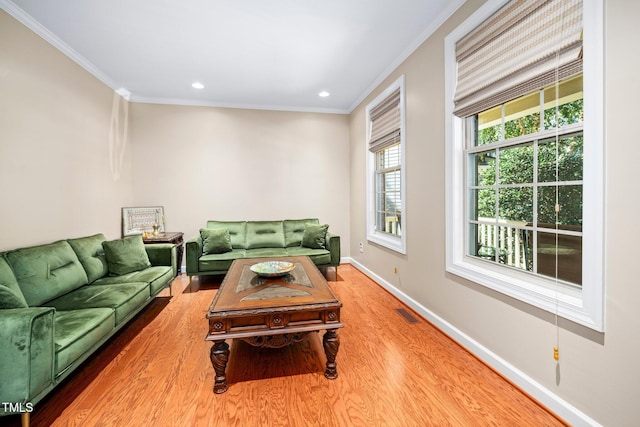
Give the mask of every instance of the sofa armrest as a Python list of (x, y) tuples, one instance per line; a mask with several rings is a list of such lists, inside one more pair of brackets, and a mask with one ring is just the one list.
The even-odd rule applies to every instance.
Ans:
[(177, 270), (177, 254), (176, 245), (171, 243), (159, 243), (157, 244), (145, 244), (145, 249), (146, 251), (152, 266), (171, 266), (175, 277)]
[[(53, 384), (54, 376), (55, 351), (54, 342), (54, 317), (55, 309), (50, 307), (35, 307), (31, 308), (0, 309), (0, 341), (2, 345), (0, 349), (0, 401), (14, 403), (28, 403), (40, 393)], [(5, 413), (4, 407), (0, 407), (0, 413)]]
[(331, 255), (331, 266), (338, 266), (340, 263), (341, 254), (340, 249), (340, 236), (338, 235), (327, 232), (326, 237), (326, 249), (330, 251)]
[(186, 273), (188, 276), (199, 275), (199, 259), (202, 255), (203, 251), (203, 244), (201, 236), (196, 236), (186, 242)]

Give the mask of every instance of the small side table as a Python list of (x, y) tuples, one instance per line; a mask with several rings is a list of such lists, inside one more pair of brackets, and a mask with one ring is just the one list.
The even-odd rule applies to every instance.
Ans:
[(181, 273), (181, 269), (184, 249), (183, 232), (164, 232), (154, 236), (143, 237), (143, 242), (147, 244), (166, 243), (171, 243), (176, 245), (177, 259), (177, 269), (176, 276), (179, 276)]

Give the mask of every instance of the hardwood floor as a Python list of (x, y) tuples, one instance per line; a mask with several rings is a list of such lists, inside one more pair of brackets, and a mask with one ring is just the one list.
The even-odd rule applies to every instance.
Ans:
[[(550, 426), (565, 424), (430, 324), (413, 313), (398, 300), (349, 264), (339, 267), (338, 281), (329, 283), (343, 304), (342, 321), (347, 326), (339, 331), (341, 343), (337, 358), (338, 379), (329, 381), (323, 376), (325, 359), (320, 334), (311, 334), (303, 341), (281, 349), (261, 349), (233, 340), (227, 371), (229, 390), (219, 396), (212, 392), (214, 373), (209, 358), (210, 343), (204, 341), (208, 327), (205, 315), (222, 278), (194, 278), (190, 288), (187, 276), (178, 277), (173, 284), (173, 298), (165, 291), (144, 311), (35, 408), (31, 418), (32, 426), (347, 426)], [(20, 426), (20, 416), (0, 417), (0, 425)], [(410, 324), (398, 308), (406, 310), (419, 321)]]

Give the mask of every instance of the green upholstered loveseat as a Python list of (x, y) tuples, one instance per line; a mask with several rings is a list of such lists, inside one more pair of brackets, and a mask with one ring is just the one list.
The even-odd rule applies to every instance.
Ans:
[[(28, 423), (28, 411), (143, 308), (162, 290), (171, 285), (176, 271), (176, 249), (174, 244), (143, 245), (141, 237), (107, 242), (103, 250), (104, 234), (96, 235), (7, 251), (0, 254), (0, 378), (0, 416), (23, 411), (23, 422)], [(124, 266), (118, 263), (118, 256), (123, 254), (125, 263), (134, 258), (131, 251), (118, 251), (118, 245), (122, 243), (133, 249), (143, 264)], [(125, 274), (115, 275), (113, 270), (121, 270)]]
[(340, 237), (327, 231), (324, 240), (324, 244), (319, 247), (308, 247), (302, 245), (303, 239), (307, 225), (319, 225), (319, 220), (315, 218), (305, 219), (270, 221), (217, 221), (211, 220), (207, 222), (206, 229), (228, 229), (230, 237), (231, 250), (221, 253), (205, 253), (202, 234), (188, 240), (186, 244), (186, 272), (187, 276), (226, 274), (234, 259), (249, 258), (300, 256), (309, 256), (318, 268), (323, 269), (327, 267), (338, 267), (340, 262)]

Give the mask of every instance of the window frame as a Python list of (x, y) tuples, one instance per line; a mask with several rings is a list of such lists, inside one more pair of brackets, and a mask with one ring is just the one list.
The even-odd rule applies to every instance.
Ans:
[[(584, 121), (565, 124), (559, 128), (539, 129), (535, 132), (527, 133), (505, 139), (504, 135), (506, 122), (506, 102), (488, 110), (501, 110), (501, 117), (495, 121), (500, 121), (500, 139), (482, 144), (477, 143), (476, 136), (479, 126), (478, 116), (470, 116), (463, 119), (466, 137), (465, 148), (467, 194), (466, 205), (468, 230), (474, 226), (488, 226), (494, 228), (492, 237), (488, 238), (490, 244), (495, 244), (500, 236), (514, 239), (514, 243), (524, 244), (524, 240), (510, 233), (530, 232), (531, 255), (530, 264), (533, 270), (528, 270), (525, 265), (527, 260), (524, 248), (520, 246), (512, 252), (505, 254), (501, 261), (498, 249), (493, 251), (493, 260), (486, 254), (469, 254), (478, 249), (477, 234), (467, 237), (467, 255), (480, 259), (491, 260), (524, 271), (549, 277), (547, 274), (536, 272), (540, 258), (536, 248), (540, 238), (539, 233), (557, 236), (561, 239), (579, 237), (582, 241), (582, 231), (571, 229), (578, 224), (570, 224), (567, 229), (563, 224), (558, 228), (550, 226), (551, 220), (541, 220), (539, 216), (540, 200), (540, 190), (545, 188), (560, 189), (579, 187), (582, 193), (583, 181), (581, 172), (579, 179), (566, 180), (562, 179), (555, 180), (539, 179), (539, 149), (549, 142), (580, 136), (582, 138)], [(531, 161), (532, 169), (527, 181), (503, 183), (500, 173), (502, 152), (527, 146), (531, 148)], [(501, 219), (499, 197), (500, 191), (515, 188), (531, 190), (531, 217), (512, 222)], [(493, 183), (478, 183), (473, 159), (477, 154), (494, 153)], [(494, 194), (493, 216), (479, 217), (473, 202), (479, 197), (479, 192), (488, 190)], [(545, 110), (543, 92), (554, 86), (549, 86), (531, 93), (538, 102), (538, 114), (542, 116)], [(562, 286), (580, 286), (580, 282), (568, 282)], [(564, 80), (569, 81), (580, 78), (581, 74)], [(514, 260), (518, 265), (509, 264)], [(530, 107), (529, 112), (534, 113)]]
[[(396, 195), (402, 202), (402, 189), (400, 185), (398, 190), (393, 190), (389, 191), (386, 186), (388, 173), (392, 175), (397, 174), (399, 179), (402, 170), (401, 157), (402, 148), (399, 142), (388, 147), (382, 149), (375, 152), (375, 190), (374, 190), (376, 206), (375, 212), (376, 222), (380, 220), (380, 214), (386, 218), (386, 214), (391, 212), (387, 207), (387, 197), (391, 194), (395, 201)], [(390, 152), (398, 146), (399, 153), (397, 160), (397, 164), (392, 166), (385, 167), (381, 166), (381, 162), (385, 160), (383, 154), (386, 151)], [(396, 221), (396, 230), (402, 231), (401, 224)], [(380, 183), (385, 183), (383, 192), (379, 187)], [(393, 211), (397, 219), (398, 217), (397, 213), (401, 211), (401, 205), (399, 210)], [(382, 224), (377, 224), (377, 231)], [(386, 231), (385, 232), (392, 235), (398, 235)], [(380, 199), (381, 194), (385, 196), (383, 199)], [(383, 228), (386, 228), (386, 220)], [(397, 204), (393, 204), (397, 207)]]
[[(406, 254), (406, 186), (405, 176), (406, 172), (405, 115), (405, 83), (404, 74), (366, 106), (366, 171), (367, 175), (366, 180), (367, 185), (366, 192), (367, 213), (366, 224), (366, 237), (368, 241), (382, 246), (402, 254)], [(376, 207), (377, 199), (376, 194), (377, 190), (376, 185), (377, 172), (376, 162), (377, 152), (369, 151), (369, 143), (371, 132), (371, 111), (398, 89), (400, 90), (400, 99), (399, 103), (400, 115), (400, 193), (402, 216), (400, 222), (401, 235), (396, 235), (376, 230)]]
[(584, 113), (589, 119), (584, 121), (583, 230), (583, 283), (581, 289), (573, 289), (555, 284), (552, 280), (467, 256), (468, 234), (467, 225), (466, 139), (464, 133), (464, 119), (455, 116), (453, 98), (456, 82), (456, 66), (455, 43), (505, 5), (510, 0), (489, 0), (445, 38), (446, 204), (446, 271), (572, 321), (601, 332), (605, 329), (604, 309), (605, 293), (604, 266), (604, 160), (605, 150), (604, 127), (604, 41), (603, 22), (604, 14), (602, 1), (584, 0), (583, 5), (584, 50), (583, 75)]

